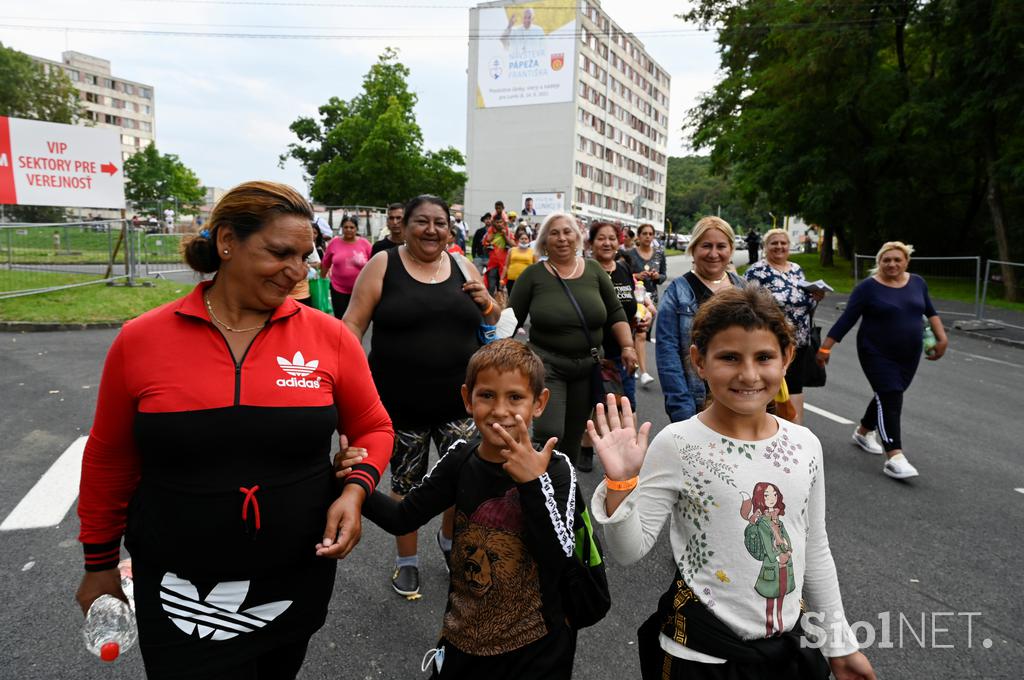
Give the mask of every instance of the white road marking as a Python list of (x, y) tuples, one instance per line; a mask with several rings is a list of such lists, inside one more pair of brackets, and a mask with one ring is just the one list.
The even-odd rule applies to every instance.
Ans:
[(1015, 491), (1020, 492), (1018, 493), (1024, 494), (1024, 488), (1015, 488)]
[(963, 355), (977, 359), (1008, 366), (1016, 368), (1024, 368), (1024, 365), (1019, 364), (1002, 360), (996, 359), (982, 355), (979, 355), (958, 350), (953, 350), (954, 353)]
[(78, 495), (82, 459), (87, 438), (83, 436), (75, 440), (51, 466), (0, 525), (0, 531), (39, 528), (55, 526), (62, 521)]
[(850, 420), (821, 408), (805, 403), (804, 406), (805, 410), (812, 412), (838, 423), (846, 425), (854, 424), (854, 421)]

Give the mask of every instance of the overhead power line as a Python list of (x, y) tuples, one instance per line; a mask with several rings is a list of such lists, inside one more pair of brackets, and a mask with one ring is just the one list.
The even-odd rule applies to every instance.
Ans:
[[(204, 24), (169, 22), (101, 21), (106, 26), (114, 22), (135, 25), (203, 27), (245, 29), (266, 28), (278, 30), (272, 32), (176, 30), (164, 28), (114, 28), (59, 24), (35, 24), (15, 23), (5, 18), (0, 18), (0, 27), (15, 30), (29, 30), (168, 37), (227, 39), (324, 40), (399, 40), (406, 39), (429, 40), (466, 40), (471, 41), (500, 40), (505, 32), (500, 30), (449, 33), (421, 32), (422, 27), (409, 28), (409, 32), (402, 32), (402, 27), (390, 26), (381, 28), (325, 26), (297, 26), (238, 24)], [(740, 27), (729, 27), (733, 30), (784, 30), (806, 31), (877, 27), (881, 23), (878, 19), (867, 18), (802, 23), (750, 24)], [(629, 35), (651, 39), (692, 36), (710, 32), (715, 29), (680, 27), (671, 29), (631, 31)], [(614, 31), (585, 30), (581, 27), (574, 32), (559, 35), (578, 39), (585, 35), (604, 37)], [(280, 33), (281, 28), (292, 30), (329, 31), (320, 33)], [(942, 19), (930, 20), (916, 18), (915, 23), (934, 23)], [(60, 19), (65, 22), (87, 23), (95, 20), (76, 20)], [(50, 21), (47, 19), (31, 19), (21, 18), (17, 21)], [(172, 0), (176, 2), (187, 2), (199, 0)]]
[[(86, 26), (0, 23), (0, 28), (19, 30), (32, 30), (85, 33), (132, 35), (159, 37), (182, 37), (232, 39), (324, 40), (357, 39), (392, 39), (483, 40), (501, 40), (502, 32), (446, 33), (398, 33), (392, 26), (381, 32), (366, 33), (366, 28), (353, 28), (351, 32), (311, 33), (262, 33), (151, 29), (106, 28)], [(693, 28), (681, 28), (670, 30), (633, 32), (634, 36), (662, 37), (694, 35), (707, 31)], [(559, 34), (566, 37), (580, 38), (581, 32)], [(320, 27), (329, 30), (344, 30), (337, 27)]]

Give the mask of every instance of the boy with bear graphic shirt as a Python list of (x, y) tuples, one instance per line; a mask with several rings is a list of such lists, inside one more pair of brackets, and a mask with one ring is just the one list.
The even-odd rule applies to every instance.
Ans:
[[(490, 680), (528, 677), (571, 678), (577, 633), (567, 624), (559, 585), (568, 558), (574, 554), (575, 473), (565, 455), (553, 450), (557, 440), (551, 437), (541, 451), (534, 450), (529, 434), (530, 422), (545, 409), (549, 396), (540, 359), (525, 345), (509, 339), (492, 343), (475, 352), (468, 365), (462, 398), (480, 433), (479, 442), (458, 442), (400, 503), (379, 492), (368, 498), (363, 508), (364, 515), (390, 533), (398, 535), (413, 531), (454, 504), (456, 515), (450, 563), (450, 587), (441, 638), (433, 654), (433, 678), (486, 677)], [(360, 451), (348, 448), (338, 465), (341, 469), (359, 459)]]

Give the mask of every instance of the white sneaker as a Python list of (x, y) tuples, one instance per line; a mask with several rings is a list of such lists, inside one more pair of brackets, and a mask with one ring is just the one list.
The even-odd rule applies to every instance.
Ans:
[(918, 471), (907, 459), (903, 453), (894, 456), (888, 459), (883, 467), (883, 471), (886, 475), (896, 479), (906, 479), (918, 476)]
[(640, 375), (640, 382), (642, 386), (646, 386), (653, 382), (655, 378), (648, 373), (645, 372)]
[(869, 432), (865, 435), (860, 434), (855, 428), (852, 437), (852, 441), (868, 453), (879, 455), (884, 454), (884, 450), (878, 439), (876, 431)]

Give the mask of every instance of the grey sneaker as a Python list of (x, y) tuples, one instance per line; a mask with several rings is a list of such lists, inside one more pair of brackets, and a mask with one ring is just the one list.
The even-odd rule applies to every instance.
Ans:
[(883, 472), (888, 476), (895, 479), (906, 479), (918, 476), (918, 472), (915, 467), (911, 464), (903, 454), (898, 454), (887, 460), (883, 468)]
[(868, 453), (879, 455), (884, 454), (884, 449), (878, 440), (876, 431), (869, 432), (865, 435), (861, 435), (855, 428), (852, 437), (853, 442)]
[(408, 597), (419, 594), (420, 586), (418, 568), (414, 566), (403, 566), (396, 569), (392, 577), (392, 585), (394, 590), (399, 594), (403, 596)]
[(443, 555), (447, 573), (450, 573), (450, 568), (451, 550), (449, 549), (446, 550), (441, 543), (441, 529), (439, 529), (435, 536), (435, 540), (437, 544)]

